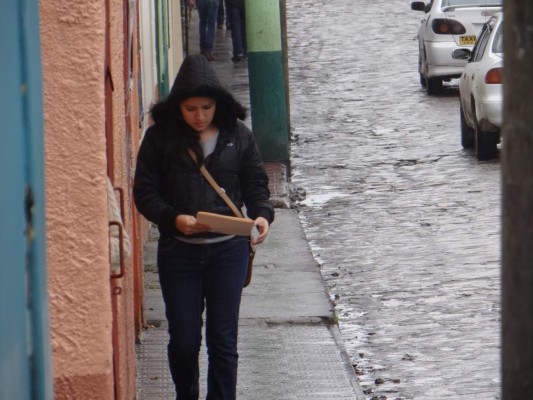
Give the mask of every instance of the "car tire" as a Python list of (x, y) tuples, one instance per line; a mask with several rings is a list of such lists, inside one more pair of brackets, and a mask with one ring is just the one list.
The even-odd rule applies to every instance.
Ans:
[(468, 126), (465, 118), (463, 108), (460, 104), (460, 120), (461, 140), (461, 144), (464, 149), (473, 149), (476, 147), (476, 143), (475, 130)]
[(425, 65), (423, 61), (422, 52), (423, 51), (419, 50), (418, 63), (418, 68), (420, 80), (420, 83), (423, 88), (426, 88), (426, 80), (424, 72), (428, 70), (426, 69), (425, 71), (423, 68)]
[(420, 74), (420, 83), (423, 88), (426, 88), (426, 79), (423, 74)]
[(443, 83), (442, 79), (438, 78), (426, 78), (426, 90), (428, 95), (437, 95), (442, 94), (443, 88)]
[(475, 147), (476, 157), (479, 161), (483, 161), (490, 160), (496, 158), (497, 154), (498, 135), (493, 132), (487, 132), (482, 130), (478, 123), (476, 123), (475, 136)]

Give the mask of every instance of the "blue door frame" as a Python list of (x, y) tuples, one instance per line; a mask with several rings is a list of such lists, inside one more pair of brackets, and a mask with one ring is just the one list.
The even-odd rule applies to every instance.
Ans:
[(42, 100), (38, 0), (1, 0), (0, 5), (0, 241), (0, 322), (0, 399), (35, 400), (51, 400), (53, 396), (51, 372), (46, 282), (44, 197)]

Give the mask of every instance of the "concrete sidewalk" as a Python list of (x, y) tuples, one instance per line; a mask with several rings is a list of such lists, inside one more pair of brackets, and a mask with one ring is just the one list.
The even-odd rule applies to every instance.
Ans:
[[(365, 399), (343, 345), (338, 329), (334, 322), (332, 305), (325, 290), (318, 264), (313, 258), (296, 210), (276, 208), (276, 218), (267, 241), (258, 248), (252, 284), (244, 290), (239, 331), (239, 372), (237, 392), (239, 400), (319, 400)], [(145, 315), (148, 327), (142, 332), (141, 343), (137, 346), (138, 372), (138, 400), (175, 399), (175, 393), (168, 369), (166, 351), (167, 337), (164, 307), (158, 281), (155, 256), (157, 233), (154, 228), (145, 252), (144, 266), (145, 274)], [(231, 40), (229, 31), (218, 30), (215, 51), (216, 60), (213, 65), (224, 85), (228, 87), (244, 105), (249, 105), (246, 60), (235, 64), (231, 62)], [(270, 185), (275, 203), (282, 207), (288, 204), (286, 167), (279, 163), (267, 163), (267, 170), (271, 179)], [(194, 10), (190, 34), (191, 53), (198, 53), (196, 20), (197, 14)], [(206, 360), (204, 345), (201, 356), (201, 398), (205, 398)]]
[[(303, 400), (318, 399), (322, 400), (363, 399), (354, 371), (344, 350), (337, 326), (332, 321), (332, 308), (325, 291), (317, 263), (313, 259), (298, 218), (297, 211), (277, 208), (277, 217), (267, 242), (258, 248), (252, 284), (244, 290), (240, 320), (238, 400)], [(148, 326), (143, 332), (138, 350), (138, 399), (143, 400), (173, 399), (175, 395), (167, 365), (166, 346), (168, 340), (162, 299), (155, 264), (155, 254), (157, 234), (155, 228), (145, 252), (145, 314)], [(201, 396), (205, 396), (206, 358), (204, 345), (201, 356)]]

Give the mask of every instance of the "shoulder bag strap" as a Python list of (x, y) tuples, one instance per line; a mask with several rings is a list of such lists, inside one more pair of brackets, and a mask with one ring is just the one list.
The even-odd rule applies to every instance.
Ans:
[[(204, 165), (200, 165), (199, 168), (202, 174), (213, 188), (216, 192), (225, 202), (229, 206), (232, 211), (237, 217), (244, 218), (244, 216), (240, 210), (236, 206), (226, 194), (224, 189), (220, 187), (211, 175)], [(195, 153), (189, 148), (188, 151), (195, 163), (198, 164), (197, 157)]]

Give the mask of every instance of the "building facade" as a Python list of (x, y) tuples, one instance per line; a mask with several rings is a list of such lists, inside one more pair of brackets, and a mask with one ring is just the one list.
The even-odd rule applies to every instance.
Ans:
[[(183, 17), (186, 6), (179, 0), (102, 0), (94, 2), (6, 0), (0, 7), (2, 16), (11, 16), (12, 25), (1, 24), (0, 52), (14, 55), (2, 68), (2, 85), (13, 89), (0, 94), (0, 104), (11, 104), (11, 119), (3, 118), (2, 126), (13, 133), (2, 139), (2, 178), (13, 182), (13, 196), (5, 199), (12, 207), (10, 213), (2, 213), (2, 230), (12, 230), (13, 235), (4, 234), (0, 241), (0, 250), (9, 257), (10, 268), (2, 266), (2, 304), (14, 304), (9, 308), (0, 306), (1, 318), (17, 318), (17, 331), (0, 334), (0, 397), (22, 399), (134, 399), (136, 395), (135, 345), (143, 325), (142, 248), (148, 229), (135, 210), (131, 194), (136, 154), (143, 132), (149, 124), (148, 112), (151, 105), (168, 92), (168, 83), (183, 59)], [(8, 148), (21, 150), (9, 153)], [(6, 173), (15, 170), (21, 174)]]

